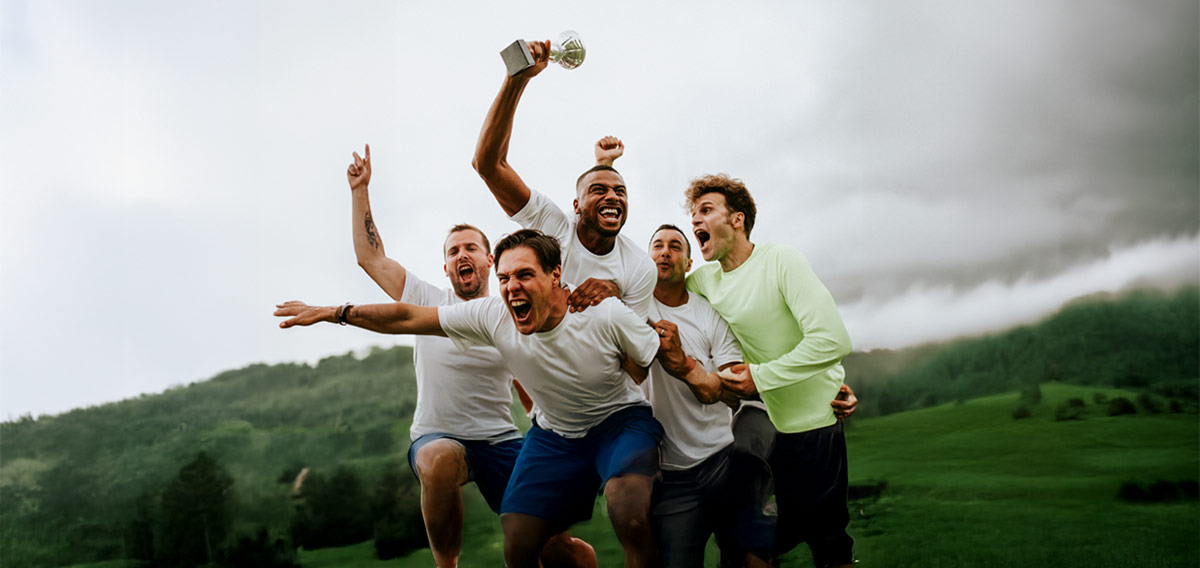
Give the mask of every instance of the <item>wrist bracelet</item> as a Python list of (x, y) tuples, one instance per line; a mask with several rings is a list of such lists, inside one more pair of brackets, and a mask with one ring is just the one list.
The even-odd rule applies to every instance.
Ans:
[(348, 324), (347, 318), (349, 310), (354, 306), (348, 302), (338, 308), (336, 315), (336, 319), (338, 324), (344, 326)]

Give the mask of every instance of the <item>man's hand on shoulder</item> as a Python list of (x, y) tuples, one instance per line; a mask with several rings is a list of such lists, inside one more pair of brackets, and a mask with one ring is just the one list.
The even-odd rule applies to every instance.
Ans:
[(589, 278), (569, 295), (567, 300), (570, 312), (580, 312), (588, 307), (596, 305), (608, 297), (619, 297), (619, 289), (615, 281)]
[(614, 162), (623, 155), (624, 147), (621, 140), (613, 136), (606, 136), (595, 142), (594, 151), (597, 165), (603, 165), (612, 167)]
[(353, 152), (353, 162), (348, 166), (347, 173), (347, 179), (352, 190), (356, 190), (368, 187), (371, 175), (370, 151), (369, 144), (364, 147), (365, 158), (359, 156), (357, 152)]

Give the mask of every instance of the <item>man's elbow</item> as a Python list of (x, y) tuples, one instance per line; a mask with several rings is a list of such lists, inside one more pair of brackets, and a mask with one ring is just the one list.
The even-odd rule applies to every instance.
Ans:
[(477, 153), (473, 158), (471, 162), (472, 167), (480, 177), (486, 180), (494, 177), (499, 169), (501, 163), (497, 160), (491, 159), (481, 153)]
[(836, 347), (837, 359), (840, 360), (844, 358), (850, 354), (852, 350), (852, 343), (848, 333), (846, 332), (842, 332), (836, 341)]

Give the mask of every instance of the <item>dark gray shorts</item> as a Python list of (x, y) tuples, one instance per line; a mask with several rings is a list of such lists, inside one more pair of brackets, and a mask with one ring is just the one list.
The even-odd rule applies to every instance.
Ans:
[(732, 444), (688, 470), (663, 470), (661, 478), (654, 485), (651, 519), (659, 550), (661, 566), (669, 567), (703, 567), (706, 546), (710, 535), (717, 534), (720, 541), (730, 527), (725, 488), (729, 470), (729, 460)]

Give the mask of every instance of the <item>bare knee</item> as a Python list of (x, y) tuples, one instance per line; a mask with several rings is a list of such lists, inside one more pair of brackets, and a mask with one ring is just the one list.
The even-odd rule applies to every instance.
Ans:
[(639, 474), (629, 474), (610, 479), (605, 486), (605, 494), (608, 510), (614, 526), (617, 531), (630, 530), (649, 530), (649, 515), (653, 482), (653, 477)]
[(430, 488), (445, 487), (457, 487), (466, 483), (469, 479), (465, 449), (461, 444), (449, 439), (437, 439), (423, 446), (418, 451), (416, 457), (417, 473), (422, 485)]
[(528, 515), (516, 513), (505, 513), (500, 516), (504, 537), (504, 555), (508, 568), (537, 567), (539, 556), (549, 538), (547, 524), (544, 520)]

